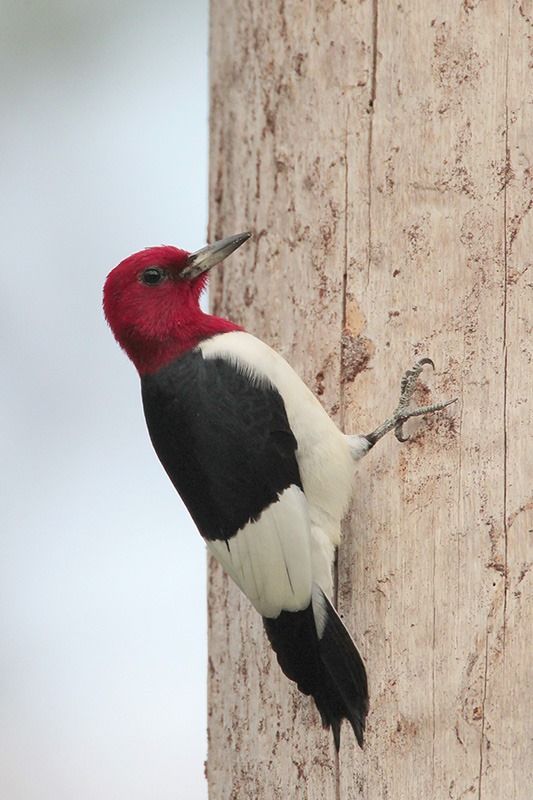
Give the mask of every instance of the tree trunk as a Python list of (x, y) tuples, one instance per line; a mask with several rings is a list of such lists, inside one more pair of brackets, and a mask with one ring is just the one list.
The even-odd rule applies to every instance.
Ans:
[(531, 749), (531, 611), (533, 499), (531, 367), (533, 198), (533, 0), (406, 0), (402, 3), (373, 0), (281, 0), (275, 3), (216, 0), (211, 17), (211, 134), (210, 239), (250, 229), (255, 237), (212, 278), (214, 312), (227, 315), (282, 352), (345, 432), (368, 432), (390, 414), (397, 401), (401, 374), (418, 356), (432, 356), (438, 371), (425, 370), (417, 399), (423, 402), (459, 396), (459, 402), (444, 412), (410, 425), (411, 439), (402, 445), (389, 435), (361, 464), (338, 558), (338, 607), (366, 662), (372, 697), (364, 752), (345, 726), (339, 759), (313, 705), (282, 675), (267, 643), (259, 616), (214, 562), (209, 565), (209, 783), (211, 800), (350, 798), (527, 800), (533, 784)]

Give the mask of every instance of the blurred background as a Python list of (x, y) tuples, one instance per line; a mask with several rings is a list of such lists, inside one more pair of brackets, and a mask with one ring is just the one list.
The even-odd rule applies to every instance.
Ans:
[(0, 797), (6, 800), (135, 800), (198, 799), (208, 797), (202, 769), (206, 753), (206, 635), (204, 546), (152, 451), (145, 428), (136, 373), (113, 340), (101, 313), (101, 288), (107, 272), (126, 255), (145, 246), (171, 242), (192, 250), (205, 244), (207, 216), (207, 0), (0, 0), (0, 56), (2, 124), (0, 130), (2, 289), (0, 296), (1, 355), (0, 658), (1, 702), (0, 747)]

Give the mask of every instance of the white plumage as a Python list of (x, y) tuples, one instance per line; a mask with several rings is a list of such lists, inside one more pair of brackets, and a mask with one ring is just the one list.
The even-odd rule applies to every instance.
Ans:
[(310, 524), (307, 505), (303, 492), (296, 486), (291, 486), (283, 492), (278, 501), (264, 510), (258, 520), (248, 524), (227, 541), (208, 541), (207, 546), (237, 584), (246, 594), (258, 612), (263, 616), (276, 618), (282, 610), (297, 611), (306, 608), (310, 603), (312, 578), (310, 536)]
[[(285, 491), (279, 502), (269, 507), (256, 522), (245, 526), (229, 543), (229, 549), (225, 542), (210, 542), (209, 548), (263, 616), (277, 616), (281, 610), (300, 610), (309, 604), (313, 583), (318, 584), (329, 597), (332, 592), (332, 566), (335, 548), (340, 542), (341, 522), (353, 489), (355, 446), (338, 429), (315, 397), (285, 360), (266, 344), (248, 333), (238, 331), (217, 335), (198, 345), (205, 359), (223, 357), (252, 379), (268, 381), (282, 396), (290, 426), (298, 444), (296, 455), (304, 492), (301, 504), (294, 503), (296, 486)], [(268, 613), (263, 609), (278, 609), (276, 614)], [(305, 568), (310, 558), (310, 570)]]

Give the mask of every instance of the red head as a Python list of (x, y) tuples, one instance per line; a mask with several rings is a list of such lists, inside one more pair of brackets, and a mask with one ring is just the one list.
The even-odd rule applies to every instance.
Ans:
[(192, 254), (171, 246), (152, 247), (134, 254), (124, 260), (108, 275), (104, 288), (104, 313), (116, 339), (132, 360), (141, 374), (152, 372), (195, 346), (203, 339), (218, 333), (240, 329), (231, 322), (204, 314), (199, 306), (200, 296), (207, 282), (207, 271), (221, 261), (249, 238), (250, 234), (245, 233), (226, 238)]

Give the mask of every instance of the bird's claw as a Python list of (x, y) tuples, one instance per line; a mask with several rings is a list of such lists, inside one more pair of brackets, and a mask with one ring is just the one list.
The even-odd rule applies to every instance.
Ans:
[(396, 424), (394, 430), (394, 434), (396, 439), (401, 443), (407, 442), (410, 437), (410, 434), (404, 435), (403, 432), (403, 425), (406, 419), (400, 419)]
[(415, 363), (413, 367), (404, 374), (401, 383), (401, 388), (399, 404), (393, 416), (395, 420), (394, 430), (395, 436), (399, 442), (405, 442), (411, 437), (403, 434), (403, 424), (411, 417), (435, 412), (441, 410), (455, 401), (456, 399), (413, 409), (409, 409), (409, 404), (415, 391), (417, 380), (425, 365), (430, 365), (435, 371), (435, 365), (431, 358), (425, 357)]
[(414, 392), (418, 378), (422, 371), (425, 365), (430, 365), (434, 371), (435, 369), (434, 363), (430, 358), (426, 357), (416, 362), (412, 368), (406, 371), (401, 381), (401, 387), (400, 398), (398, 408), (408, 407), (407, 406)]
[(394, 429), (396, 439), (400, 442), (406, 442), (410, 437), (403, 433), (403, 425), (410, 418), (436, 412), (455, 402), (457, 398), (447, 401), (410, 409), (409, 405), (415, 390), (418, 378), (425, 366), (429, 365), (435, 370), (434, 362), (429, 358), (425, 357), (416, 362), (412, 368), (406, 371), (401, 381), (400, 396), (398, 405), (391, 418), (366, 437), (371, 446), (389, 431)]

